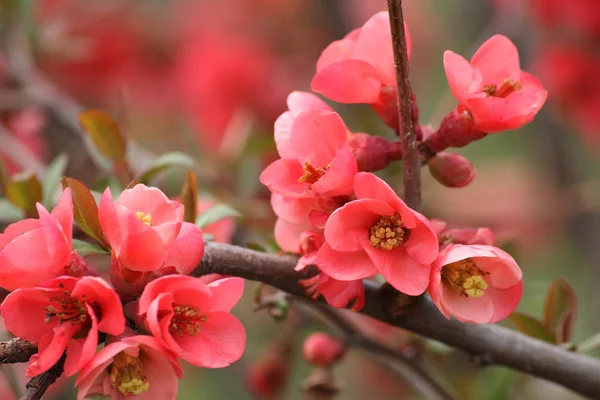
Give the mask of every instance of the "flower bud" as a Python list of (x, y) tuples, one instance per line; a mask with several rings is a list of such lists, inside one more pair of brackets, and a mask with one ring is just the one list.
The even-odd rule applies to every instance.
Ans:
[(446, 232), (446, 234), (450, 241), (455, 244), (474, 245), (484, 245), (493, 246), (495, 241), (493, 232), (488, 228), (467, 228), (463, 229), (451, 229)]
[(466, 186), (473, 181), (476, 175), (476, 171), (472, 163), (466, 158), (456, 153), (442, 152), (433, 157), (428, 163), (431, 174), (436, 180), (445, 186), (453, 188), (460, 188)]
[(359, 171), (364, 171), (368, 172), (380, 170), (386, 167), (390, 161), (401, 160), (402, 156), (401, 149), (401, 143), (397, 141), (391, 142), (382, 137), (374, 136), (364, 133), (354, 133), (348, 141), (350, 148), (357, 162)]
[(338, 361), (345, 353), (346, 347), (336, 339), (324, 333), (314, 333), (305, 340), (303, 347), (303, 354), (306, 360), (311, 364), (318, 366), (327, 367)]
[(276, 397), (285, 387), (290, 371), (289, 367), (291, 354), (290, 346), (282, 346), (279, 343), (269, 348), (265, 354), (255, 362), (249, 365), (245, 379), (245, 382), (248, 389), (256, 398), (263, 399), (268, 399)]
[(475, 140), (481, 139), (488, 134), (474, 129), (474, 124), (472, 116), (468, 110), (457, 108), (445, 117), (442, 121), (438, 131), (426, 138), (425, 144), (430, 152), (434, 154), (438, 153), (450, 147), (463, 147)]

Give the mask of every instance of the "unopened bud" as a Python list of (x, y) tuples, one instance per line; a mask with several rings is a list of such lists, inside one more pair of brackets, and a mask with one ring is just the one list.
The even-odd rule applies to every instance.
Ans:
[(290, 359), (292, 355), (291, 346), (283, 345), (276, 343), (268, 348), (266, 352), (256, 361), (248, 366), (245, 382), (248, 389), (256, 398), (263, 399), (268, 399), (275, 398), (285, 388), (289, 375), (289, 371)]
[(472, 163), (467, 158), (455, 153), (443, 152), (438, 154), (428, 161), (428, 166), (433, 177), (439, 182), (445, 186), (453, 188), (460, 188), (466, 186), (473, 181), (476, 175), (476, 170)]
[(305, 340), (303, 347), (303, 354), (306, 360), (312, 365), (326, 367), (333, 364), (343, 357), (346, 349), (345, 346), (336, 339), (324, 333), (314, 333)]
[(495, 241), (493, 232), (488, 228), (466, 228), (464, 229), (451, 229), (446, 232), (447, 237), (451, 243), (469, 245), (486, 245), (493, 246)]
[(455, 147), (459, 148), (465, 146), (473, 141), (486, 137), (486, 133), (473, 129), (473, 120), (472, 116), (468, 110), (458, 108), (454, 110), (443, 119), (437, 132), (431, 135), (425, 140), (425, 144), (429, 151), (434, 154), (438, 153), (450, 147)]
[(392, 142), (382, 137), (374, 136), (364, 133), (354, 133), (348, 141), (351, 150), (357, 162), (359, 171), (363, 171), (368, 172), (380, 170), (386, 167), (392, 161), (401, 160), (402, 156), (401, 143), (397, 141)]

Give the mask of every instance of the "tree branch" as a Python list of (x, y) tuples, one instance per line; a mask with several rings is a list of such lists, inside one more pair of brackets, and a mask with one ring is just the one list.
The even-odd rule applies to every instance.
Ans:
[(420, 162), (412, 113), (412, 91), (409, 76), (409, 65), (406, 39), (402, 8), (402, 0), (388, 0), (388, 4), (396, 74), (396, 82), (398, 109), (398, 128), (402, 145), (403, 163), (404, 192), (405, 200), (408, 206), (418, 211), (421, 205)]
[(14, 338), (6, 342), (0, 342), (0, 364), (5, 364), (27, 362), (34, 353), (35, 355), (38, 351), (37, 347), (29, 342), (18, 338)]
[(40, 400), (46, 391), (60, 376), (63, 372), (66, 353), (64, 353), (57, 363), (45, 372), (30, 379), (26, 386), (26, 390), (24, 394), (19, 400)]
[[(397, 317), (390, 313), (396, 306), (397, 296), (390, 296), (381, 291), (379, 285), (365, 280), (366, 303), (361, 312), (379, 320), (441, 342), (485, 360), (491, 364), (503, 365), (528, 374), (555, 382), (584, 395), (600, 399), (600, 361), (587, 356), (570, 352), (497, 325), (474, 325), (444, 318), (430, 301), (423, 296), (416, 299), (415, 304), (410, 310)], [(294, 271), (297, 259), (290, 256), (280, 256), (258, 252), (231, 245), (210, 242), (206, 244), (204, 256), (194, 275), (198, 276), (213, 273), (236, 276), (265, 283), (291, 294), (305, 297), (303, 288), (298, 284), (298, 279), (305, 279), (317, 273), (315, 269), (299, 272)]]
[(316, 303), (301, 297), (297, 303), (304, 307), (313, 309), (322, 316), (323, 320), (341, 333), (345, 338), (348, 345), (362, 350), (371, 358), (388, 369), (397, 374), (409, 385), (426, 399), (433, 400), (451, 400), (454, 398), (442, 388), (423, 370), (418, 365), (403, 354), (384, 344), (379, 343), (362, 333), (351, 324), (340, 312), (320, 303)]

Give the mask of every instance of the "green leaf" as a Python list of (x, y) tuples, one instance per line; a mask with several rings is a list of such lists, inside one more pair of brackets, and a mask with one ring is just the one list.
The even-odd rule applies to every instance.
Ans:
[(196, 166), (195, 160), (187, 154), (180, 152), (169, 152), (158, 157), (153, 161), (149, 168), (148, 168), (138, 177), (138, 181), (141, 183), (147, 184), (158, 175), (170, 168), (177, 167), (192, 169)]
[(509, 319), (516, 327), (519, 331), (527, 335), (547, 342), (554, 343), (554, 335), (550, 333), (543, 323), (534, 317), (523, 313), (517, 312), (513, 312), (509, 317)]
[(105, 156), (115, 163), (124, 163), (126, 154), (126, 143), (124, 139), (119, 126), (110, 115), (103, 111), (99, 110), (87, 110), (79, 114), (79, 121), (81, 126), (88, 134), (97, 149)]
[(600, 349), (600, 333), (598, 333), (586, 339), (576, 346), (577, 351), (581, 353), (589, 353), (598, 349)]
[(42, 201), (42, 187), (37, 177), (31, 174), (20, 178), (14, 178), (8, 182), (5, 186), (6, 197), (10, 200), (12, 204), (25, 211), (26, 215), (38, 218), (38, 213), (36, 207), (36, 203)]
[(577, 302), (575, 293), (567, 281), (560, 279), (555, 279), (549, 287), (544, 306), (544, 324), (549, 331), (552, 332), (556, 339), (556, 343), (562, 343), (567, 342), (571, 339), (577, 308)]
[(237, 218), (241, 216), (241, 215), (238, 211), (227, 205), (223, 204), (217, 204), (198, 216), (195, 223), (198, 227), (203, 228), (222, 219), (227, 218), (233, 217)]
[(80, 255), (85, 256), (91, 254), (103, 254), (105, 255), (110, 253), (106, 250), (93, 244), (77, 239), (73, 239), (73, 249), (79, 253)]
[(109, 245), (105, 242), (102, 229), (98, 217), (98, 208), (95, 200), (88, 187), (78, 180), (71, 178), (63, 177), (62, 182), (63, 188), (70, 187), (72, 194), (74, 213), (74, 218), (79, 227), (88, 235), (98, 242), (101, 246), (108, 249)]
[(252, 250), (264, 253), (266, 253), (268, 252), (266, 248), (262, 245), (256, 242), (248, 242), (246, 245), (247, 248)]
[(205, 242), (212, 241), (214, 241), (215, 237), (215, 235), (213, 234), (203, 232), (203, 238)]
[(184, 205), (184, 221), (186, 222), (195, 223), (197, 218), (198, 204), (198, 185), (196, 175), (192, 169), (188, 170), (186, 180), (183, 187), (180, 195), (182, 204)]
[(0, 221), (7, 221), (11, 222), (20, 220), (24, 218), (24, 212), (13, 204), (6, 198), (0, 198)]
[(68, 161), (68, 156), (65, 154), (60, 154), (48, 165), (44, 179), (43, 186), (43, 200), (42, 204), (47, 208), (51, 207), (52, 198), (56, 189), (60, 184), (61, 178), (64, 174)]

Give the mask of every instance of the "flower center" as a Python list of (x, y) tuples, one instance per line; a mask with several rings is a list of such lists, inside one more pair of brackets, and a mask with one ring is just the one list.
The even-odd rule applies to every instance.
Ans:
[(84, 325), (91, 322), (88, 313), (87, 308), (78, 299), (71, 297), (71, 293), (65, 289), (62, 295), (53, 296), (48, 299), (50, 303), (45, 309), (46, 313), (45, 320), (46, 324), (52, 321), (57, 321), (61, 324), (68, 321), (73, 325)]
[(190, 336), (196, 336), (201, 330), (201, 323), (206, 322), (208, 316), (200, 314), (202, 313), (198, 308), (187, 305), (178, 305), (173, 308), (174, 311), (174, 315), (171, 321), (170, 330), (171, 332), (176, 334), (181, 337), (184, 333)]
[(152, 215), (150, 214), (145, 214), (145, 213), (141, 211), (137, 211), (135, 214), (137, 218), (147, 225), (148, 226), (152, 226)]
[[(304, 162), (303, 167), (304, 173), (298, 180), (299, 182), (303, 182), (307, 183), (312, 184), (318, 181), (326, 172), (330, 168), (330, 164), (326, 166), (320, 168), (316, 168), (312, 166), (309, 162)], [(309, 191), (311, 188), (309, 185)]]
[(110, 372), (110, 381), (113, 388), (119, 390), (124, 396), (133, 395), (138, 395), (148, 391), (150, 386), (147, 379), (141, 360), (137, 357), (132, 356), (124, 352), (120, 352), (114, 357)]
[(444, 266), (441, 271), (442, 279), (445, 283), (461, 296), (470, 297), (480, 297), (486, 292), (484, 291), (489, 287), (483, 277), (489, 273), (483, 271), (477, 267), (474, 261), (468, 258)]
[(378, 221), (369, 228), (369, 239), (372, 246), (379, 249), (388, 250), (392, 250), (400, 245), (407, 240), (410, 232), (405, 228), (404, 228), (397, 212), (393, 216), (381, 216)]
[(507, 78), (499, 88), (494, 84), (489, 85), (485, 85), (482, 91), (488, 95), (494, 97), (505, 98), (509, 95), (514, 92), (522, 89), (521, 82), (515, 81), (511, 78)]

